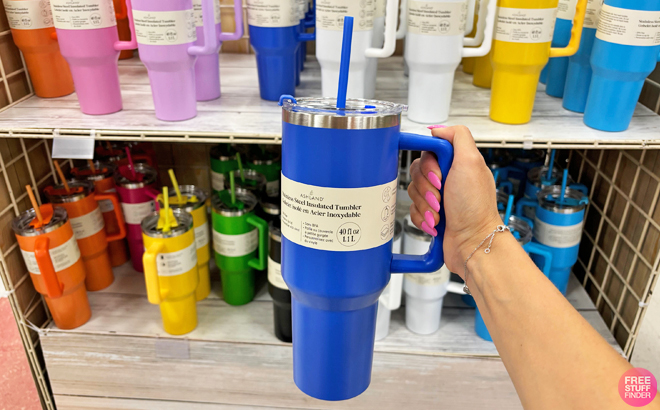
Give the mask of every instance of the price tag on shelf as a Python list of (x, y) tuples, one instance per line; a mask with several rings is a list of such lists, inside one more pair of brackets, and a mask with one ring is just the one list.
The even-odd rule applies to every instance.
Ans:
[(64, 137), (60, 135), (59, 129), (54, 129), (53, 134), (52, 159), (93, 159), (95, 136), (95, 130), (91, 130), (89, 136)]

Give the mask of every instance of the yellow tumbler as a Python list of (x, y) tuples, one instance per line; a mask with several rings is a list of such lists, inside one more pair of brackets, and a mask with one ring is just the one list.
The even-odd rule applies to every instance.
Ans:
[[(167, 207), (165, 210), (157, 211), (144, 218), (141, 225), (145, 251), (143, 256), (144, 272), (148, 299), (150, 303), (160, 305), (164, 331), (175, 336), (189, 333), (197, 327), (197, 317), (195, 292), (198, 285), (199, 279), (197, 268), (197, 256), (193, 225), (193, 218), (189, 213), (179, 212), (175, 214)], [(165, 224), (162, 217), (167, 215), (170, 210), (168, 219)]]
[(564, 48), (551, 48), (551, 44), (558, 4), (558, 0), (498, 0), (498, 18), (492, 51), (492, 64), (493, 72), (490, 111), (490, 118), (495, 121), (508, 124), (521, 124), (530, 122), (540, 73), (551, 57), (563, 57), (575, 55), (579, 47), (586, 8), (587, 0), (578, 0), (569, 45)]
[(493, 72), (491, 60), (492, 51), (485, 56), (475, 58), (475, 65), (473, 75), (473, 85), (483, 88), (491, 89), (491, 87)]

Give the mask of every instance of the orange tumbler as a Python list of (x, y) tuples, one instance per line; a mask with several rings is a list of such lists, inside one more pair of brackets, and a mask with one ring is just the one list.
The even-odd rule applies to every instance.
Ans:
[[(112, 241), (125, 238), (126, 232), (124, 221), (116, 195), (111, 194), (95, 193), (93, 183), (86, 181), (70, 181), (67, 188), (62, 185), (48, 186), (44, 191), (49, 200), (55, 208), (64, 208), (69, 216), (74, 233), (80, 250), (87, 275), (85, 281), (86, 288), (90, 291), (97, 291), (106, 288), (113, 282), (114, 278), (108, 250), (108, 241)], [(103, 217), (97, 201), (110, 200), (114, 208), (119, 227), (119, 232), (113, 235), (106, 236)]]
[(87, 322), (92, 315), (85, 287), (85, 269), (77, 243), (66, 210), (62, 208), (54, 208), (50, 203), (39, 207), (43, 220), (39, 223), (34, 209), (27, 210), (12, 220), (12, 227), (35, 289), (43, 295), (56, 325), (61, 329), (73, 329)]
[(5, 10), (14, 41), (23, 54), (34, 89), (37, 96), (46, 98), (59, 97), (73, 93), (74, 86), (71, 74), (67, 63), (60, 53), (53, 22), (49, 0), (38, 1), (32, 0), (4, 0)]
[[(113, 0), (114, 9), (116, 13), (116, 20), (119, 39), (121, 41), (130, 41), (131, 37), (126, 4), (124, 0)], [(134, 50), (122, 50), (120, 52), (119, 59), (128, 59), (133, 58)]]
[[(94, 162), (94, 170), (87, 166), (73, 168), (71, 171), (72, 176), (77, 180), (93, 182), (96, 192), (104, 194), (108, 194), (117, 197), (113, 176), (116, 168), (113, 164), (97, 162)], [(108, 200), (100, 200), (98, 202), (105, 224), (106, 235), (112, 237), (120, 232), (119, 223), (116, 214), (116, 209), (112, 201)], [(112, 267), (117, 267), (127, 262), (129, 258), (127, 244), (125, 238), (114, 240), (108, 239), (108, 250)], [(122, 209), (119, 209), (120, 214)]]

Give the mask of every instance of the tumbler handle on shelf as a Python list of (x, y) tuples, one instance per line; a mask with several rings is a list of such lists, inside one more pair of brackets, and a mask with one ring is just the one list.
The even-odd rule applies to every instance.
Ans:
[(523, 216), (523, 208), (524, 206), (528, 206), (534, 208), (538, 207), (538, 202), (536, 199), (526, 198), (522, 198), (520, 199), (519, 199), (516, 205), (516, 213), (514, 213), (518, 216)]
[(231, 41), (241, 39), (244, 33), (243, 15), (242, 0), (234, 0), (234, 15), (235, 29), (233, 33), (227, 33), (219, 32), (218, 39), (220, 42), (225, 41)]
[(164, 246), (161, 242), (154, 242), (145, 251), (143, 255), (143, 261), (145, 281), (148, 299), (149, 302), (153, 304), (160, 304), (162, 300), (160, 292), (160, 288), (157, 267), (157, 256)]
[(442, 187), (440, 191), (440, 220), (438, 224), (435, 228), (438, 232), (438, 236), (432, 239), (431, 246), (428, 252), (424, 255), (404, 255), (394, 254), (392, 259), (391, 268), (391, 273), (428, 273), (437, 271), (444, 264), (443, 241), (446, 223), (444, 208), (444, 189), (446, 178), (453, 162), (453, 146), (447, 141), (439, 138), (402, 132), (400, 135), (399, 146), (399, 150), (432, 151), (438, 159), (442, 176)]
[(467, 3), (467, 15), (466, 24), (465, 26), (464, 35), (468, 35), (472, 32), (474, 25), (474, 14), (476, 6), (476, 0), (468, 0)]
[(46, 288), (46, 295), (51, 298), (58, 298), (62, 296), (63, 290), (56, 273), (49, 252), (49, 237), (41, 236), (35, 240), (35, 249), (34, 247), (35, 258)]
[(267, 265), (268, 239), (268, 224), (262, 219), (252, 215), (248, 215), (247, 220), (248, 224), (255, 226), (258, 231), (258, 257), (249, 261), (248, 260), (248, 265), (257, 270), (262, 270), (266, 269)]
[(384, 38), (384, 42), (382, 48), (368, 48), (365, 52), (365, 56), (369, 58), (384, 58), (389, 57), (394, 53), (396, 46), (396, 31), (398, 12), (398, 0), (387, 0), (386, 7), (386, 16)]
[(118, 198), (117, 194), (113, 193), (98, 193), (94, 195), (97, 202), (101, 200), (108, 200), (112, 202), (115, 216), (118, 222), (119, 232), (113, 235), (108, 234), (106, 238), (107, 242), (111, 242), (123, 239), (126, 237), (126, 232), (125, 223)]
[(213, 2), (218, 0), (202, 0), (203, 36), (204, 34), (203, 45), (199, 46), (192, 46), (188, 48), (188, 54), (196, 56), (217, 53), (218, 43), (218, 36), (216, 35), (215, 24), (215, 11)]
[(129, 27), (131, 35), (131, 41), (118, 41), (114, 43), (114, 47), (116, 51), (129, 50), (133, 50), (137, 48), (137, 43), (134, 23), (132, 9), (132, 5), (131, 0), (125, 0), (126, 13), (128, 17), (129, 23)]
[(578, 0), (576, 7), (576, 13), (573, 22), (569, 44), (563, 48), (551, 48), (549, 58), (559, 57), (569, 57), (574, 55), (578, 50), (580, 45), (584, 20), (585, 17), (588, 0)]
[(544, 261), (542, 269), (543, 274), (547, 277), (549, 276), (552, 263), (552, 253), (548, 250), (546, 246), (533, 242), (529, 242), (525, 247), (526, 251), (531, 254), (535, 254), (543, 257)]
[(407, 17), (407, 0), (401, 0), (400, 9), (400, 13), (399, 26), (396, 32), (396, 40), (404, 39), (407, 33), (408, 24)]
[[(474, 38), (464, 38), (463, 41), (462, 57), (479, 57), (487, 55), (490, 52), (494, 35), (495, 23), (497, 11), (497, 4), (496, 0), (482, 0), (480, 5), (479, 18), (477, 25), (477, 31)], [(470, 46), (474, 48), (465, 48), (465, 46)]]

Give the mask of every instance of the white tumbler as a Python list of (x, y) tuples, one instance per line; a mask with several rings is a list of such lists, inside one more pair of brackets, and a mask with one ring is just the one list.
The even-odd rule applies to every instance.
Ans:
[[(373, 22), (373, 30), (371, 47), (376, 48), (382, 48), (384, 43), (385, 15), (386, 0), (375, 0), (375, 12)], [(369, 99), (374, 99), (375, 95), (378, 60), (377, 58), (367, 58), (367, 64), (365, 82), (365, 91), (364, 98)]]
[(316, 56), (321, 66), (322, 86), (323, 97), (336, 97), (338, 89), (339, 74), (343, 33), (343, 20), (345, 16), (353, 17), (354, 21), (347, 93), (347, 98), (366, 98), (367, 88), (368, 60), (372, 58), (383, 58), (391, 56), (394, 52), (396, 44), (396, 29), (398, 0), (386, 0), (385, 26), (384, 37), (381, 47), (373, 47), (374, 20), (376, 13), (376, 0), (316, 0)]
[[(420, 273), (404, 274), (403, 289), (406, 296), (405, 320), (407, 329), (415, 333), (425, 335), (433, 334), (439, 329), (440, 325), (443, 300), (447, 292), (451, 274), (444, 264), (439, 271), (432, 273)], [(403, 254), (420, 255), (427, 253), (431, 236), (418, 229), (406, 218), (404, 222)]]
[(451, 101), (454, 74), (462, 58), (484, 56), (490, 52), (496, 15), (496, 0), (485, 0), (480, 3), (477, 31), (474, 38), (465, 38), (466, 26), (469, 8), (468, 0), (435, 0), (419, 1), (409, 0), (407, 13), (408, 21), (404, 56), (409, 69), (408, 118), (412, 121), (422, 123), (441, 123), (448, 119)]
[[(399, 274), (392, 274), (389, 282), (379, 298), (375, 336), (375, 340), (382, 340), (388, 335), (389, 331), (391, 312), (399, 308), (401, 303), (403, 275)], [(395, 221), (395, 231), (393, 241), (393, 253), (400, 254), (402, 250), (402, 225), (399, 221)]]

